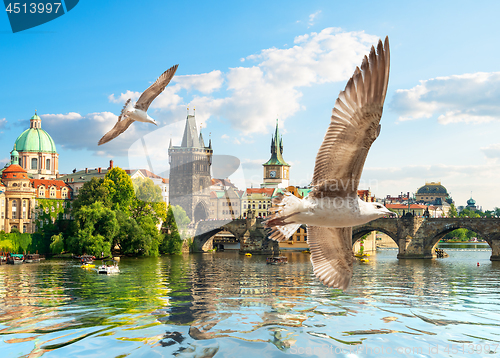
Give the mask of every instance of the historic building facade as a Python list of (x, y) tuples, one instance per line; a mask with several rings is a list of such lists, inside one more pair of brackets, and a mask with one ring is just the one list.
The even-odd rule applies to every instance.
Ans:
[(59, 154), (57, 153), (55, 143), (49, 134), (41, 128), (41, 119), (36, 113), (30, 120), (30, 128), (25, 130), (16, 140), (11, 155), (13, 157), (18, 157), (18, 162), (14, 162), (25, 169), (29, 175), (33, 178), (55, 179), (59, 171), (58, 166)]
[(21, 232), (26, 232), (30, 233), (34, 231), (31, 224), (31, 214), (35, 206), (35, 190), (31, 187), (29, 178), (26, 171), (22, 167), (17, 164), (12, 164), (3, 170), (2, 175), (2, 183), (5, 187), (3, 196), (0, 200), (0, 219), (1, 217), (0, 229), (6, 232), (10, 232), (14, 227)]
[(202, 134), (198, 134), (195, 117), (196, 116), (188, 114), (182, 141), (181, 146), (173, 146), (170, 141), (169, 154), (170, 171), (169, 178), (169, 197), (171, 205), (179, 205), (183, 208), (190, 219), (195, 222), (208, 219), (210, 215), (210, 196), (211, 176), (210, 171), (213, 152), (210, 140), (208, 146), (205, 146)]
[[(32, 233), (36, 231), (37, 227), (35, 223), (42, 215), (41, 211), (46, 212), (46, 225), (50, 216), (53, 223), (56, 219), (55, 214), (60, 213), (64, 213), (64, 219), (68, 219), (69, 202), (72, 197), (72, 190), (69, 185), (60, 180), (46, 179), (30, 179), (26, 170), (17, 164), (11, 164), (3, 170), (1, 179), (0, 190), (0, 231), (10, 232), (14, 228), (23, 233)], [(38, 220), (40, 226), (44, 224)]]
[(274, 135), (271, 142), (271, 158), (267, 162), (263, 164), (263, 182), (261, 186), (267, 188), (286, 188), (289, 184), (289, 175), (290, 165), (285, 162), (282, 155), (283, 153), (283, 143), (282, 138), (279, 134), (278, 121), (277, 121)]
[(272, 188), (247, 188), (243, 195), (241, 202), (242, 204), (242, 209), (243, 217), (246, 218), (249, 211), (254, 212), (256, 218), (261, 218), (263, 219), (270, 215), (269, 210), (272, 204), (272, 198), (274, 193), (276, 189)]

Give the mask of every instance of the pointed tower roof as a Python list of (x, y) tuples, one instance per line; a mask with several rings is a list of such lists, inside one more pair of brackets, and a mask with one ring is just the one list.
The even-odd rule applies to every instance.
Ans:
[(197, 148), (201, 148), (201, 147), (197, 131), (195, 117), (194, 115), (189, 115), (189, 113), (186, 120), (186, 124), (182, 141), (181, 146), (182, 147), (186, 148), (190, 148), (194, 147)]
[(200, 129), (199, 142), (202, 147), (205, 147), (204, 141), (201, 131), (201, 127)]
[(271, 158), (265, 163), (262, 165), (279, 165), (290, 166), (284, 160), (282, 156), (283, 150), (282, 138), (280, 137), (279, 132), (278, 123), (278, 119), (276, 119), (276, 127), (274, 135), (272, 138), (271, 145)]

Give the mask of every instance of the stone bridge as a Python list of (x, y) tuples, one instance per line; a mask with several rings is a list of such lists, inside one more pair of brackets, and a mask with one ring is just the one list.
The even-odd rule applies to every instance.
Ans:
[(240, 242), (240, 253), (265, 254), (279, 254), (279, 243), (269, 239), (261, 219), (256, 218), (252, 215), (246, 219), (223, 220), (203, 221), (197, 222), (195, 233), (193, 241), (193, 252), (204, 252), (213, 247), (206, 246), (210, 238), (219, 232), (223, 231), (227, 231), (233, 234), (238, 242)]
[(399, 247), (398, 258), (435, 258), (434, 248), (439, 241), (448, 233), (456, 229), (463, 228), (468, 229), (477, 233), (489, 244), (492, 249), (491, 261), (500, 261), (500, 218), (431, 218), (409, 217), (402, 217), (400, 218), (384, 218), (375, 220), (364, 225), (354, 227), (352, 240), (353, 244), (364, 235), (372, 231), (379, 231), (384, 233), (391, 237)]

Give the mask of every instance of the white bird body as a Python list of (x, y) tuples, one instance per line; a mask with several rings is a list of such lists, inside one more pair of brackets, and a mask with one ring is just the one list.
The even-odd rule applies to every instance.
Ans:
[(281, 226), (293, 224), (303, 224), (312, 226), (331, 227), (351, 227), (364, 224), (380, 217), (394, 214), (381, 204), (364, 202), (356, 196), (343, 198), (339, 197), (331, 198), (327, 197), (317, 199), (311, 196), (308, 196), (302, 199), (296, 197), (289, 193), (285, 193), (285, 197), (283, 198), (279, 207), (281, 210), (280, 214), (282, 218)]
[(283, 241), (292, 236), (301, 225), (307, 225), (307, 242), (311, 251), (311, 260), (315, 274), (322, 283), (328, 286), (345, 289), (349, 286), (353, 270), (352, 227), (363, 224), (383, 216), (394, 215), (380, 203), (364, 202), (358, 198), (357, 189), (366, 157), (373, 142), (380, 133), (380, 122), (388, 84), (390, 55), (388, 37), (383, 45), (379, 40), (376, 52), (373, 46), (368, 57), (366, 55), (359, 70), (358, 66), (346, 85), (345, 90), (340, 92), (332, 112), (331, 121), (317, 155), (311, 184), (312, 190), (306, 198), (301, 199), (287, 192), (277, 195), (270, 210), (275, 212), (263, 224), (271, 230), (270, 238), (277, 241)]
[(128, 129), (131, 124), (136, 121), (150, 123), (157, 125), (157, 122), (146, 113), (151, 103), (165, 88), (173, 77), (177, 69), (178, 65), (175, 65), (166, 71), (149, 87), (142, 93), (135, 105), (130, 104), (131, 99), (127, 100), (122, 110), (117, 122), (113, 128), (100, 139), (97, 145), (101, 145), (115, 138)]
[(156, 125), (157, 125), (157, 122), (144, 111), (140, 109), (134, 108), (130, 109), (132, 110), (125, 111), (127, 116), (135, 121), (143, 122), (148, 123), (152, 123)]

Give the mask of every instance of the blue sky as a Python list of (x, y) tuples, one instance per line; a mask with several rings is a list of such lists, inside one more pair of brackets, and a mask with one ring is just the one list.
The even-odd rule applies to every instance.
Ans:
[[(82, 1), (69, 13), (41, 26), (15, 34), (11, 32), (6, 13), (0, 16), (1, 85), (0, 90), (0, 162), (6, 162), (15, 140), (27, 126), (36, 108), (42, 119), (42, 126), (55, 140), (60, 157), (60, 173), (69, 172), (73, 169), (107, 167), (110, 159), (123, 168), (145, 166), (145, 162), (133, 144), (145, 137), (155, 173), (168, 169), (167, 149), (170, 138), (179, 146), (187, 107), (196, 107), (196, 118), (206, 140), (211, 136), (215, 155), (234, 155), (243, 163), (240, 172), (248, 185), (258, 186), (262, 177), (262, 165), (269, 157), (270, 140), (277, 117), (283, 135), (285, 160), (291, 164), (291, 182), (303, 186), (311, 179), (316, 154), (326, 130), (336, 97), (370, 46), (388, 35), (391, 49), (391, 71), (380, 136), (374, 143), (366, 161), (362, 185), (380, 197), (415, 191), (427, 181), (442, 181), (458, 205), (464, 205), (471, 194), (485, 210), (500, 205), (497, 182), (500, 175), (500, 73), (498, 40), (500, 4), (496, 1), (412, 1), (403, 2), (389, 1), (258, 1), (244, 2), (91, 1)], [(114, 124), (124, 102), (129, 96), (134, 99), (164, 71), (178, 62), (179, 68), (172, 82), (150, 107), (149, 114), (161, 123), (158, 128), (146, 123), (134, 123), (125, 134), (98, 148), (97, 142)]]

